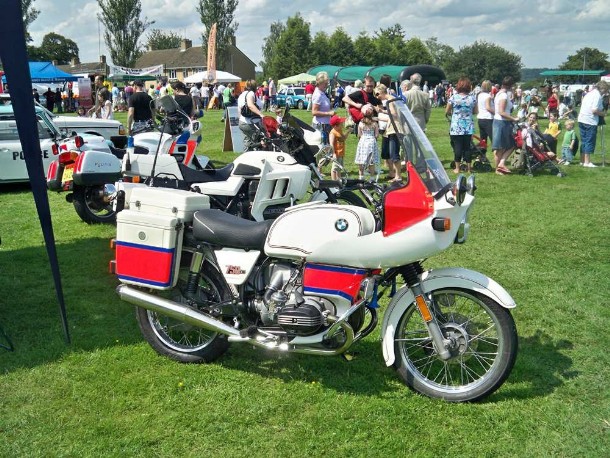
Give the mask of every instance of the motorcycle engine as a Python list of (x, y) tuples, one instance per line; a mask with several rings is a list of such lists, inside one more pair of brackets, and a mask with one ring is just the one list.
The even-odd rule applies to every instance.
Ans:
[(323, 325), (325, 321), (325, 317), (323, 313), (326, 310), (323, 304), (312, 298), (305, 298), (305, 303), (298, 305), (292, 305), (283, 307), (277, 314), (277, 323), (286, 331), (301, 336), (305, 336), (315, 334)]
[(256, 308), (260, 315), (262, 322), (267, 326), (277, 325), (291, 335), (306, 336), (317, 333), (325, 324), (327, 313), (335, 313), (335, 308), (331, 302), (321, 298), (303, 295), (300, 271), (294, 264), (277, 262), (270, 265), (268, 269), (265, 282), (266, 288), (263, 300), (256, 304)]

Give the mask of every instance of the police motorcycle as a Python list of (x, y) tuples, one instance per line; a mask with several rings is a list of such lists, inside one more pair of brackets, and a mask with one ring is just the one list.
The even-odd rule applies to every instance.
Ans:
[[(74, 205), (76, 212), (83, 221), (89, 224), (98, 223), (115, 223), (116, 213), (113, 202), (117, 192), (115, 182), (123, 179), (123, 164), (133, 158), (148, 156), (151, 160), (157, 155), (169, 158), (173, 162), (179, 162), (187, 166), (210, 167), (207, 157), (195, 155), (195, 151), (201, 140), (201, 121), (181, 118), (179, 123), (168, 115), (161, 128), (151, 121), (134, 132), (125, 149), (115, 148), (111, 142), (107, 142), (100, 136), (77, 136), (58, 145), (54, 153), (57, 157), (49, 166), (47, 173), (47, 186), (50, 191), (67, 192), (66, 200)], [(133, 176), (127, 180), (133, 181)]]
[[(192, 191), (208, 196), (210, 207), (242, 218), (259, 221), (275, 218), (295, 204), (313, 200), (349, 203), (365, 207), (363, 200), (353, 191), (342, 189), (341, 183), (322, 179), (315, 164), (315, 154), (323, 148), (320, 133), (291, 114), (286, 107), (280, 122), (266, 119), (266, 126), (260, 129), (261, 149), (245, 152), (223, 168), (206, 167), (187, 161), (178, 161), (170, 155), (142, 155), (127, 153), (123, 159), (123, 175), (128, 178), (147, 177), (137, 183), (127, 180), (117, 183), (116, 211), (120, 211), (130, 206), (132, 192), (144, 186)], [(177, 119), (185, 115), (170, 96), (158, 99), (164, 113), (170, 113)]]
[[(114, 258), (110, 266), (120, 283), (116, 290), (121, 299), (136, 306), (136, 317), (144, 338), (157, 353), (183, 363), (208, 363), (221, 357), (232, 345), (243, 344), (278, 353), (298, 353), (321, 356), (345, 355), (379, 325), (384, 365), (394, 367), (401, 381), (420, 394), (453, 402), (475, 401), (491, 394), (508, 378), (516, 358), (519, 339), (511, 312), (516, 302), (501, 285), (484, 274), (460, 267), (424, 268), (424, 260), (466, 240), (470, 229), (468, 218), (475, 199), (475, 178), (460, 175), (452, 183), (433, 148), (402, 100), (395, 100), (389, 103), (390, 122), (394, 124), (406, 160), (406, 181), (394, 184), (384, 191), (378, 216), (368, 208), (317, 201), (294, 205), (272, 220), (252, 221), (209, 207), (209, 196), (182, 190), (148, 187), (133, 189), (127, 208), (118, 214)], [(382, 318), (378, 317), (380, 297), (387, 292), (391, 297)]]

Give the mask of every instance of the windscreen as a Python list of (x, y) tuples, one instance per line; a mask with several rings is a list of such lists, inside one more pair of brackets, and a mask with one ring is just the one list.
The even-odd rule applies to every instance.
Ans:
[(390, 120), (393, 124), (401, 146), (402, 151), (406, 160), (411, 162), (430, 192), (434, 194), (451, 182), (443, 166), (430, 142), (422, 130), (406, 105), (401, 99), (396, 99), (388, 102), (387, 107)]

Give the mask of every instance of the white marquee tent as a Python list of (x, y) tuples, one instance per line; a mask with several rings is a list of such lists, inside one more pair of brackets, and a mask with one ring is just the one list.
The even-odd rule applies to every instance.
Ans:
[(241, 78), (230, 73), (222, 71), (216, 70), (216, 78), (211, 80), (208, 79), (208, 72), (206, 71), (199, 72), (185, 78), (183, 82), (191, 84), (202, 82), (219, 82), (223, 83), (236, 82), (240, 82)]

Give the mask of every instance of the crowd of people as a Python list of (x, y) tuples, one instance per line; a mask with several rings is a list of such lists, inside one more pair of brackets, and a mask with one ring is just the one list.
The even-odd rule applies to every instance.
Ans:
[[(567, 165), (574, 163), (575, 145), (580, 144), (581, 162), (584, 167), (596, 167), (591, 160), (595, 147), (598, 125), (603, 123), (607, 108), (608, 84), (603, 81), (589, 87), (579, 96), (581, 103), (578, 115), (575, 106), (576, 97), (569, 92), (560, 96), (558, 87), (550, 84), (544, 88), (546, 102), (536, 88), (526, 92), (508, 76), (500, 84), (485, 80), (475, 86), (465, 77), (459, 79), (456, 84), (441, 84), (431, 87), (416, 73), (393, 89), (391, 77), (383, 74), (378, 83), (370, 75), (351, 84), (331, 86), (327, 72), (319, 72), (314, 81), (305, 85), (305, 96), (312, 115), (312, 126), (320, 132), (323, 143), (333, 146), (335, 163), (342, 164), (347, 136), (352, 133), (359, 137), (355, 158), (361, 179), (367, 174), (378, 174), (378, 164), (383, 160), (387, 168), (387, 180), (401, 181), (400, 166), (401, 162), (398, 141), (387, 116), (386, 102), (395, 97), (403, 98), (424, 133), (433, 107), (443, 107), (449, 123), (449, 138), (454, 154), (452, 169), (455, 173), (472, 170), (473, 136), (478, 128), (480, 144), (484, 149), (491, 144), (496, 175), (512, 174), (507, 161), (516, 148), (514, 123), (523, 123), (523, 137), (527, 143), (528, 130), (537, 130), (540, 112), (549, 119), (546, 130), (539, 133), (546, 143), (550, 157)], [(277, 86), (272, 78), (258, 85), (255, 80), (247, 81), (243, 91), (237, 93), (234, 84), (196, 84), (189, 87), (179, 81), (169, 84), (165, 78), (145, 89), (143, 81), (135, 81), (121, 88), (117, 85), (108, 88), (102, 77), (96, 77), (94, 84), (95, 104), (88, 112), (79, 108), (79, 115), (112, 119), (114, 111), (128, 111), (128, 132), (154, 118), (154, 99), (169, 94), (173, 96), (184, 111), (194, 118), (200, 110), (238, 106), (239, 128), (244, 133), (246, 150), (258, 147), (259, 124), (265, 111), (274, 110), (277, 105)], [(334, 179), (339, 177), (339, 166), (330, 171)], [(347, 117), (338, 116), (338, 108), (346, 108)], [(46, 94), (49, 109), (54, 102), (50, 94)], [(580, 133), (580, 142), (575, 130), (576, 124)], [(381, 136), (381, 148), (377, 146)]]

